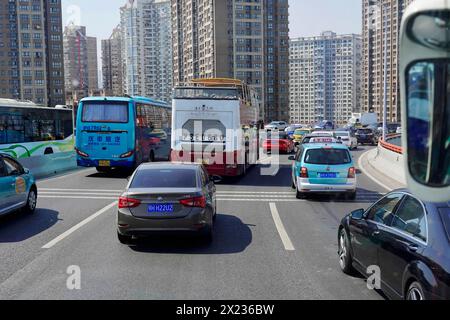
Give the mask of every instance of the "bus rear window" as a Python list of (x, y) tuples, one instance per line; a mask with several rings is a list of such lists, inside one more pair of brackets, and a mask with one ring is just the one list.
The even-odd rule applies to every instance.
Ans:
[(113, 123), (128, 123), (128, 105), (125, 103), (121, 104), (115, 103), (108, 103), (104, 104), (100, 103), (84, 103), (83, 106), (82, 121), (85, 122)]
[(305, 158), (305, 163), (311, 164), (324, 165), (338, 165), (347, 164), (351, 163), (351, 157), (348, 151), (344, 149), (314, 149), (307, 151)]

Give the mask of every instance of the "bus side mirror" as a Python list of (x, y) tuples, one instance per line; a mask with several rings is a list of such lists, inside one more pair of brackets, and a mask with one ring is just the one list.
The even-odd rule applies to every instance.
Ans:
[(405, 14), (401, 32), (400, 55), (402, 122), (403, 133), (402, 142), (405, 159), (404, 164), (408, 189), (423, 200), (435, 202), (446, 202), (450, 200), (450, 14), (447, 8), (439, 8), (423, 11), (424, 2), (417, 1), (417, 11), (410, 7)]

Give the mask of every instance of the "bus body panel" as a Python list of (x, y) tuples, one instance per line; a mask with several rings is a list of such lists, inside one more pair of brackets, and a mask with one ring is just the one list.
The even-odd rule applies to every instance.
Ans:
[[(116, 167), (133, 168), (143, 162), (159, 159), (167, 160), (170, 155), (170, 131), (171, 115), (170, 108), (165, 104), (161, 102), (139, 97), (123, 98), (110, 97), (105, 99), (93, 98), (82, 99), (78, 108), (76, 132), (77, 140), (76, 144), (77, 152), (77, 162), (79, 166), (90, 167)], [(116, 115), (109, 115), (106, 117), (115, 118), (115, 122), (100, 121), (89, 122), (84, 115), (86, 105), (90, 106), (93, 104), (106, 105), (104, 115), (109, 114), (109, 108), (116, 112)], [(120, 110), (125, 102), (127, 106), (127, 114)], [(96, 115), (96, 111), (89, 111), (92, 116)]]

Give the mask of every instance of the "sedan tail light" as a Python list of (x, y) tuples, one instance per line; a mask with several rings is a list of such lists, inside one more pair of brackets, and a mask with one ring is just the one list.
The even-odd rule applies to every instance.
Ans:
[(348, 178), (350, 179), (354, 179), (356, 174), (356, 171), (354, 167), (350, 167), (352, 168), (349, 168), (348, 173)]
[(128, 208), (134, 208), (140, 205), (141, 203), (141, 201), (137, 199), (130, 198), (123, 196), (124, 197), (120, 197), (118, 203), (118, 207), (119, 209)]
[(196, 197), (184, 199), (180, 200), (180, 204), (187, 207), (194, 207), (205, 208), (206, 206), (206, 198), (203, 196), (199, 197)]
[(302, 178), (306, 178), (310, 177), (308, 175), (308, 171), (306, 167), (302, 167), (300, 173), (300, 177)]

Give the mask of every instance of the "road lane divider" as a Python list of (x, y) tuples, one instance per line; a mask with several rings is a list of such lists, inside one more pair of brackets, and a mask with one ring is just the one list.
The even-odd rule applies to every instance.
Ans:
[(71, 228), (49, 242), (42, 247), (44, 249), (49, 249), (56, 245), (58, 243), (66, 238), (76, 231), (95, 219), (96, 218), (102, 214), (113, 208), (113, 207), (117, 205), (117, 200), (101, 209), (87, 218)]
[(271, 214), (278, 232), (283, 244), (286, 251), (295, 251), (295, 249), (283, 224), (277, 208), (275, 203), (271, 202), (272, 203), (269, 203)]

